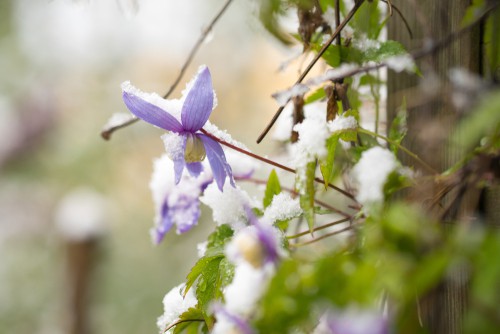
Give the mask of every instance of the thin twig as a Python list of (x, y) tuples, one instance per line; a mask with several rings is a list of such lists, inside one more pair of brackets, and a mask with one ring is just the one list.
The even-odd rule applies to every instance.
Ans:
[[(221, 139), (209, 133), (203, 128), (199, 130), (206, 135), (219, 143), (237, 151), (253, 158), (259, 160), (268, 164), (279, 168), (288, 172), (296, 174), (296, 170), (271, 160), (258, 155), (236, 146)], [(348, 192), (328, 182), (328, 186), (352, 200), (356, 202), (356, 200), (354, 196)], [(318, 183), (325, 184), (325, 181), (319, 178), (315, 178), (314, 181)]]
[[(349, 219), (353, 216), (341, 210), (334, 207), (329, 204), (315, 198), (314, 202), (323, 207), (335, 213), (337, 213)], [(241, 178), (235, 177), (235, 180), (242, 181), (253, 182), (251, 183), (262, 185), (266, 185), (268, 181), (253, 178), (243, 177)], [(297, 196), (298, 192), (293, 189), (283, 186), (280, 188), (290, 193), (295, 196)]]
[(385, 141), (390, 144), (395, 145), (400, 149), (417, 161), (430, 172), (433, 174), (439, 174), (437, 171), (424, 161), (416, 154), (411, 151), (400, 144), (380, 134), (367, 130), (363, 128), (358, 128), (358, 132), (373, 136), (381, 139)]
[(413, 33), (409, 25), (409, 24), (404, 16), (397, 6), (393, 5), (391, 1), (387, 0), (381, 0), (385, 3), (388, 4), (389, 8), (389, 16), (392, 16), (392, 10), (395, 10), (398, 14), (402, 20), (408, 32), (411, 39), (413, 39)]
[[(336, 0), (335, 3), (335, 20), (336, 28), (337, 30), (340, 24), (340, 0)], [(337, 34), (337, 45), (341, 45), (341, 33)]]
[[(353, 217), (346, 217), (346, 218), (339, 220), (320, 226), (317, 227), (313, 229), (312, 232), (314, 232), (333, 226), (349, 221)], [(307, 230), (293, 235), (285, 237), (288, 239), (295, 239), (305, 235), (311, 234), (311, 230)]]
[[(343, 21), (340, 24), (333, 33), (327, 42), (323, 46), (296, 81), (294, 85), (301, 83), (316, 63), (321, 57), (342, 30), (352, 18), (361, 5), (363, 4), (365, 0), (360, 0), (355, 2), (354, 6)], [(281, 106), (275, 113), (273, 117), (262, 133), (260, 135), (257, 140), (257, 144), (261, 142), (270, 130), (282, 112), (285, 106)]]
[[(457, 31), (451, 33), (447, 36), (436, 43), (432, 43), (422, 48), (413, 51), (409, 54), (414, 60), (419, 59), (434, 53), (443, 48), (469, 31), (479, 23), (494, 9), (500, 4), (500, 2), (496, 2), (488, 8), (473, 21), (468, 25)], [(384, 62), (381, 63), (370, 65), (353, 69), (336, 78), (332, 78), (332, 80), (338, 80), (358, 74), (373, 71), (388, 66), (388, 64)], [(260, 143), (272, 127), (284, 108), (284, 105), (278, 109), (273, 118), (259, 137), (256, 143)], [(300, 80), (296, 84), (301, 82)]]
[[(191, 63), (198, 50), (205, 40), (210, 32), (229, 6), (233, 0), (227, 0), (220, 10), (217, 13), (206, 28), (205, 28), (192, 48), (179, 73), (167, 92), (163, 97), (168, 98), (175, 89), (184, 75), (186, 70)], [(109, 140), (114, 132), (122, 128), (126, 127), (135, 123), (139, 120), (138, 117), (123, 123), (104, 129), (101, 133), (102, 139)]]
[(329, 233), (314, 239), (310, 240), (306, 242), (300, 243), (290, 244), (291, 247), (299, 247), (311, 244), (326, 238), (345, 232), (355, 228), (355, 227), (360, 224), (358, 224), (354, 225), (348, 226), (342, 229)]

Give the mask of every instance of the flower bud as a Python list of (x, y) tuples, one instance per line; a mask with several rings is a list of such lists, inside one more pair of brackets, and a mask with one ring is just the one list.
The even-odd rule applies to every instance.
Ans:
[(186, 139), (185, 154), (184, 156), (186, 163), (200, 162), (206, 157), (206, 153), (204, 145), (202, 141), (198, 136), (194, 135), (188, 135)]

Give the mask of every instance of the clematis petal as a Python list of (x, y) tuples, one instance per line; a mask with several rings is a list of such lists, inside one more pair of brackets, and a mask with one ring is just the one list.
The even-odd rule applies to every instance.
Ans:
[(169, 158), (173, 161), (174, 165), (175, 179), (175, 184), (178, 184), (181, 179), (182, 173), (186, 163), (184, 156), (184, 153), (186, 145), (186, 134), (178, 134), (171, 132), (163, 135), (161, 137), (164, 143), (165, 150)]
[(193, 133), (201, 129), (208, 119), (212, 111), (214, 99), (214, 96), (211, 77), (210, 73), (207, 67), (205, 65), (200, 71), (186, 97), (182, 107), (181, 116), (182, 125), (185, 130)]
[(178, 184), (180, 182), (184, 168), (186, 164), (183, 156), (178, 156), (173, 160), (174, 164), (175, 182), (175, 184)]
[(156, 228), (154, 239), (155, 243), (158, 244), (162, 241), (165, 235), (172, 227), (174, 223), (169, 213), (170, 210), (168, 206), (167, 200), (166, 199), (163, 205), (162, 204), (161, 213), (161, 219), (159, 223)]
[(177, 233), (180, 234), (184, 233), (188, 231), (197, 224), (200, 216), (201, 215), (200, 204), (197, 194), (188, 193), (190, 194), (182, 194), (177, 198), (177, 202), (172, 213), (174, 216), (175, 223), (177, 227)]
[(201, 162), (195, 162), (191, 163), (186, 163), (186, 167), (191, 175), (191, 176), (196, 177), (198, 177), (203, 170), (203, 166)]
[(228, 175), (230, 182), (233, 187), (235, 186), (231, 168), (229, 164), (227, 163), (224, 152), (220, 144), (214, 140), (205, 135), (201, 134), (196, 134), (204, 143), (207, 156), (209, 162), (213, 173), (214, 178), (220, 190), (222, 193), (226, 177)]
[(147, 95), (134, 87), (128, 82), (122, 83), (123, 99), (128, 109), (137, 117), (149, 123), (166, 130), (176, 132), (178, 133), (183, 131), (183, 127), (176, 118), (161, 108), (145, 100), (143, 97)]

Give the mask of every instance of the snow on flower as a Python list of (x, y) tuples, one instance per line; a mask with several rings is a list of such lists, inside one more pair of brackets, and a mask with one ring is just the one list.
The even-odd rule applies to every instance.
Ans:
[(244, 318), (230, 312), (222, 305), (216, 305), (214, 308), (215, 314), (217, 321), (214, 326), (211, 333), (214, 334), (228, 334), (226, 333), (235, 334), (250, 334), (255, 333)]
[(226, 157), (228, 162), (231, 167), (233, 174), (234, 179), (247, 179), (251, 177), (254, 172), (258, 170), (260, 166), (259, 162), (255, 159), (251, 158), (250, 157), (239, 152), (234, 150), (228, 150), (226, 153)]
[(155, 227), (151, 232), (154, 241), (157, 243), (161, 242), (165, 234), (172, 228), (174, 224), (177, 226), (177, 233), (183, 233), (189, 230), (197, 224), (200, 214), (200, 206), (199, 197), (206, 186), (212, 181), (212, 177), (206, 173), (202, 173), (199, 177), (195, 178), (189, 175), (184, 175), (178, 186), (175, 186), (175, 181), (173, 175), (170, 171), (173, 167), (173, 163), (165, 154), (160, 158), (155, 160), (153, 173), (150, 185), (156, 209), (155, 223)]
[(270, 205), (265, 209), (264, 213), (263, 220), (271, 224), (277, 221), (290, 219), (299, 216), (302, 212), (299, 201), (298, 199), (294, 199), (288, 194), (283, 192), (274, 196)]
[(185, 297), (182, 296), (185, 285), (186, 284), (182, 283), (169, 291), (163, 298), (164, 314), (159, 317), (157, 321), (157, 325), (160, 333), (171, 333), (174, 331), (172, 329), (166, 332), (165, 331), (166, 328), (177, 320), (178, 320), (180, 316), (190, 308), (196, 306), (197, 302), (195, 294), (194, 289), (189, 289)]
[(349, 307), (344, 310), (328, 311), (322, 316), (318, 325), (313, 332), (313, 334), (387, 334), (390, 332), (388, 318), (381, 314), (381, 313), (374, 310), (366, 310), (353, 307)]
[(284, 251), (281, 245), (282, 232), (272, 225), (263, 223), (259, 220), (247, 206), (245, 209), (250, 225), (238, 231), (230, 242), (226, 246), (225, 252), (228, 259), (235, 264), (247, 263), (256, 268), (263, 268), (266, 266), (276, 264), (279, 258), (283, 256)]
[(206, 156), (208, 160), (218, 187), (222, 191), (226, 178), (229, 177), (230, 184), (234, 185), (233, 175), (230, 167), (226, 160), (224, 152), (220, 144), (200, 131), (207, 121), (215, 105), (215, 95), (213, 91), (210, 72), (206, 66), (202, 66), (197, 74), (184, 91), (181, 100), (166, 100), (155, 94), (149, 94), (142, 92), (127, 82), (122, 83), (123, 99), (126, 105), (133, 114), (139, 118), (158, 127), (176, 134), (163, 136), (167, 152), (174, 161), (175, 180), (176, 184), (180, 182), (184, 168), (186, 168), (192, 176), (197, 177), (203, 169), (201, 162)]
[(383, 188), (390, 173), (399, 167), (398, 161), (392, 152), (379, 146), (376, 146), (362, 153), (361, 159), (359, 161), (354, 167), (352, 171), (353, 176), (357, 181), (359, 185), (359, 191), (356, 197), (359, 202), (365, 205), (375, 204), (384, 200)]
[(254, 215), (247, 205), (244, 210), (251, 225), (239, 230), (226, 246), (225, 252), (227, 259), (235, 265), (235, 272), (232, 282), (224, 289), (224, 305), (220, 305), (215, 311), (217, 321), (213, 333), (253, 333), (247, 322), (254, 313), (258, 302), (266, 290), (269, 282), (275, 272), (275, 265), (284, 251), (281, 245), (281, 232), (273, 226), (261, 223)]
[(212, 184), (206, 188), (203, 196), (200, 198), (201, 202), (210, 207), (212, 211), (214, 221), (220, 225), (227, 224), (231, 225), (233, 229), (238, 230), (242, 228), (246, 221), (246, 217), (245, 206), (250, 202), (250, 198), (246, 192), (237, 187), (230, 187), (226, 185), (223, 192), (218, 191), (216, 187)]
[(225, 306), (228, 311), (243, 317), (249, 317), (255, 310), (256, 305), (266, 290), (267, 288), (267, 283), (274, 273), (274, 267), (268, 266), (264, 268), (256, 268), (247, 263), (242, 263), (236, 266), (233, 280), (226, 288), (224, 292)]

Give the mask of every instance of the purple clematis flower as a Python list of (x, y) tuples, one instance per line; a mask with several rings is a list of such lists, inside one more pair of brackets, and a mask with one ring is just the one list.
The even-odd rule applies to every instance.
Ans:
[(326, 312), (320, 320), (318, 327), (315, 332), (316, 333), (347, 334), (387, 334), (391, 333), (389, 319), (376, 310), (364, 309), (360, 309), (356, 307), (349, 307), (343, 310), (330, 310)]
[(226, 247), (226, 255), (229, 260), (236, 264), (246, 262), (256, 268), (262, 268), (269, 265), (274, 266), (279, 262), (280, 258), (285, 254), (281, 244), (281, 232), (276, 228), (270, 225), (260, 222), (250, 209), (246, 208), (248, 218), (250, 225), (237, 232), (231, 241)]
[[(122, 84), (123, 100), (130, 111), (138, 118), (177, 135), (164, 137), (166, 149), (174, 162), (175, 179), (176, 185), (180, 181), (185, 166), (193, 177), (197, 177), (203, 169), (201, 162), (207, 156), (217, 186), (222, 191), (227, 176), (234, 187), (234, 182), (231, 167), (227, 162), (221, 144), (200, 132), (201, 128), (205, 125), (214, 107), (214, 94), (210, 72), (206, 66), (202, 66), (184, 94), (182, 100), (165, 100), (154, 94), (147, 94), (140, 91), (127, 82)], [(178, 115), (178, 108), (181, 102), (180, 121)]]
[(166, 154), (154, 161), (154, 169), (150, 184), (151, 189), (156, 209), (155, 226), (151, 231), (151, 235), (154, 243), (158, 244), (162, 241), (166, 233), (175, 225), (177, 233), (181, 234), (188, 231), (197, 224), (201, 213), (199, 196), (203, 193), (204, 190), (213, 180), (212, 176), (206, 173), (202, 173), (199, 177), (193, 177), (189, 174), (183, 175), (179, 184), (176, 187), (174, 177), (170, 171), (173, 167), (173, 162)]

